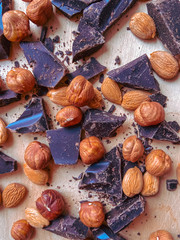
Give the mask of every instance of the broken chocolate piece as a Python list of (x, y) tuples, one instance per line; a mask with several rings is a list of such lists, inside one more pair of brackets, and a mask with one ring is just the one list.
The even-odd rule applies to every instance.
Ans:
[(40, 41), (44, 43), (44, 41), (45, 41), (48, 28), (47, 26), (43, 26), (42, 29), (40, 39)]
[(157, 81), (155, 79), (153, 75), (153, 72), (151, 67), (150, 62), (146, 54), (145, 54), (141, 56), (123, 66), (113, 70), (107, 73), (109, 77), (119, 83), (120, 83), (125, 86), (134, 88), (146, 90), (159, 91), (159, 85)]
[(121, 203), (106, 214), (107, 222), (107, 224), (111, 229), (114, 233), (116, 233), (120, 231), (130, 224), (130, 223), (144, 211), (145, 205), (145, 201), (143, 197), (139, 195), (132, 198), (130, 198)]
[(147, 3), (147, 7), (148, 13), (153, 19), (155, 23), (158, 35), (158, 36), (164, 45), (164, 46), (170, 50), (173, 55), (177, 55), (180, 54), (180, 20), (179, 16), (180, 10), (180, 1), (178, 0), (173, 0), (169, 1), (163, 0), (155, 0), (157, 1), (152, 1), (149, 3)]
[(179, 132), (180, 128), (180, 125), (175, 121), (168, 121), (168, 123), (171, 127), (172, 128), (177, 132)]
[(2, 174), (12, 172), (17, 170), (17, 161), (3, 153), (3, 152), (0, 151), (0, 174)]
[(172, 191), (176, 190), (178, 183), (177, 179), (168, 179), (170, 180), (166, 180), (166, 187), (168, 191)]
[(111, 106), (108, 111), (108, 113), (112, 113), (116, 110), (116, 106), (114, 104), (112, 105)]
[(76, 127), (62, 128), (55, 130), (51, 130), (47, 131), (47, 136), (52, 156), (54, 160), (55, 164), (62, 165), (60, 164), (69, 165), (76, 164), (78, 160), (79, 152), (79, 146), (81, 134), (81, 126), (74, 126)]
[(21, 42), (20, 45), (23, 51), (28, 62), (33, 68), (33, 72), (39, 86), (51, 87), (54, 88), (62, 79), (66, 74), (67, 70), (63, 63), (44, 46), (42, 42), (38, 41), (34, 42)]
[(126, 116), (125, 115), (121, 116), (116, 116), (109, 113), (105, 111), (94, 109), (89, 109), (85, 112), (84, 116), (83, 129), (91, 136), (95, 136), (100, 138), (103, 137), (109, 137), (113, 135), (117, 128), (118, 128), (125, 122), (126, 118)]
[(91, 229), (92, 232), (94, 237), (95, 237), (96, 240), (127, 240), (121, 236), (116, 234), (108, 227), (104, 225), (102, 225), (98, 228)]
[(159, 92), (154, 94), (153, 94), (148, 97), (151, 99), (151, 100), (159, 103), (164, 107), (166, 106), (167, 96), (164, 95)]
[(3, 90), (5, 91), (0, 91), (0, 107), (6, 106), (7, 105), (16, 101), (19, 101), (21, 99), (21, 95), (14, 92), (10, 90)]
[(88, 231), (88, 227), (87, 227), (78, 219), (69, 215), (65, 216), (61, 216), (58, 218), (52, 221), (51, 221), (50, 225), (44, 228), (43, 229), (51, 232), (65, 238), (78, 240), (81, 239), (85, 239), (87, 236)]
[(45, 112), (44, 113), (43, 100), (42, 98), (32, 98), (32, 100), (27, 104), (29, 105), (25, 106), (26, 109), (22, 114), (15, 122), (11, 123), (7, 126), (7, 128), (14, 132), (23, 133), (42, 132), (43, 132), (49, 129), (48, 126), (48, 125)]
[(53, 53), (54, 51), (54, 44), (53, 40), (49, 37), (50, 38), (46, 38), (44, 42), (45, 47), (51, 52)]

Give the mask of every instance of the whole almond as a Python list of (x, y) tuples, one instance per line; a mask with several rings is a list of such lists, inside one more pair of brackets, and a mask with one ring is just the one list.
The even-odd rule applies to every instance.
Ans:
[(126, 109), (128, 110), (132, 110), (132, 111), (139, 107), (141, 103), (145, 101), (149, 101), (150, 99), (149, 97), (150, 93), (144, 91), (138, 90), (133, 90), (135, 91), (130, 91), (125, 93), (123, 97), (123, 100), (121, 106)]
[(161, 77), (165, 79), (171, 79), (177, 75), (179, 71), (179, 66), (177, 61), (173, 56), (173, 55), (165, 51), (156, 51), (150, 54), (150, 60), (153, 70)]
[(97, 109), (101, 109), (104, 105), (104, 104), (101, 93), (100, 94), (100, 90), (99, 92), (95, 87), (94, 89), (95, 95), (93, 99), (89, 102), (88, 103), (87, 105), (91, 108)]
[(38, 228), (42, 228), (49, 225), (51, 223), (46, 219), (39, 213), (37, 209), (33, 208), (26, 208), (25, 211), (25, 216), (28, 223), (33, 227)]
[(57, 89), (53, 89), (48, 92), (47, 95), (52, 102), (56, 104), (64, 106), (68, 106), (71, 105), (68, 100), (67, 101), (66, 94), (67, 86), (65, 86)]
[(101, 90), (105, 98), (107, 99), (111, 102), (115, 103), (116, 104), (121, 104), (122, 100), (122, 96), (118, 83), (117, 83), (113, 80), (111, 78), (107, 77), (108, 78), (105, 78), (101, 86)]
[(6, 127), (6, 125), (2, 119), (0, 117), (0, 144), (4, 144), (7, 140), (8, 136), (8, 131)]
[(131, 30), (133, 34), (142, 39), (153, 39), (155, 37), (156, 33), (156, 27), (153, 19), (147, 14), (143, 12), (139, 12), (137, 13), (136, 13), (131, 17), (129, 25), (130, 29)]
[(16, 183), (11, 183), (13, 184), (9, 184), (4, 190), (2, 194), (3, 206), (7, 208), (15, 207), (16, 206), (22, 201), (25, 196), (26, 192), (26, 188), (22, 184)]

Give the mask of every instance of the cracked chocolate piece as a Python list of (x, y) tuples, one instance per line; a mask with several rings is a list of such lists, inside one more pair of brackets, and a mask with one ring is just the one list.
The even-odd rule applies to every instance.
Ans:
[(77, 240), (81, 239), (85, 239), (87, 236), (88, 231), (88, 227), (87, 227), (78, 219), (69, 215), (65, 216), (61, 216), (58, 218), (52, 221), (51, 221), (50, 225), (44, 228), (43, 229), (51, 232), (65, 238)]
[(41, 86), (54, 88), (63, 78), (66, 74), (67, 73), (67, 69), (62, 62), (45, 47), (42, 42), (38, 41), (34, 41), (36, 42), (21, 42), (20, 45), (28, 62), (33, 68), (33, 72), (39, 86), (40, 85)]
[(128, 199), (121, 203), (117, 206), (111, 210), (106, 214), (107, 224), (111, 229), (114, 233), (117, 233), (123, 229), (127, 226), (144, 211), (145, 205), (145, 201), (143, 197), (139, 195), (136, 196)]
[(62, 165), (69, 165), (76, 164), (78, 160), (79, 152), (79, 146), (81, 134), (81, 126), (74, 126), (76, 127), (62, 128), (55, 130), (51, 130), (47, 131), (47, 137), (49, 144), (52, 156), (54, 160), (55, 164)]
[(126, 118), (126, 116), (125, 115), (121, 116), (117, 116), (113, 115), (112, 114), (105, 111), (94, 109), (89, 109), (85, 112), (84, 116), (83, 129), (91, 136), (95, 136), (100, 138), (103, 137), (108, 137), (113, 136), (114, 132), (125, 122)]
[(94, 237), (95, 237), (96, 240), (127, 240), (121, 236), (116, 234), (108, 227), (104, 225), (102, 225), (98, 228), (91, 229), (92, 232)]
[(3, 153), (3, 152), (0, 151), (0, 174), (2, 174), (16, 171), (17, 169), (17, 161)]
[(168, 191), (173, 191), (177, 189), (178, 182), (177, 179), (168, 179), (170, 180), (166, 180), (166, 187)]
[(0, 91), (0, 107), (6, 106), (7, 105), (16, 101), (19, 101), (21, 99), (21, 95), (10, 90), (3, 90), (5, 91)]
[(22, 114), (15, 122), (11, 123), (7, 126), (7, 128), (14, 132), (23, 133), (43, 132), (49, 129), (48, 126), (48, 125), (45, 112), (44, 113), (43, 99), (41, 98), (32, 98), (32, 99), (25, 108), (27, 108), (26, 109)]
[(103, 72), (106, 68), (106, 67), (102, 65), (93, 57), (91, 59), (75, 71), (69, 74), (67, 74), (68, 80), (69, 82), (74, 78), (79, 75), (82, 75), (83, 76), (88, 80)]
[(119, 83), (120, 83), (125, 86), (128, 87), (146, 90), (159, 91), (159, 85), (155, 78), (154, 78), (152, 69), (150, 63), (150, 62), (146, 54), (145, 54), (141, 56), (123, 66), (113, 70), (107, 73), (109, 77)]
[(138, 125), (139, 131), (139, 135), (142, 137), (164, 141), (168, 141), (174, 143), (180, 143), (180, 138), (174, 129), (167, 123), (169, 122), (164, 121), (163, 122), (159, 124), (154, 126), (144, 127)]
[(167, 96), (164, 95), (159, 92), (154, 94), (153, 94), (148, 97), (151, 99), (151, 100), (159, 103), (164, 107), (166, 106)]
[(164, 0), (155, 0), (157, 1), (152, 1), (149, 3), (147, 3), (147, 7), (148, 13), (153, 19), (155, 23), (158, 35), (158, 36), (166, 48), (170, 50), (173, 55), (177, 55), (180, 54), (180, 1), (178, 0), (172, 0), (168, 1)]
[(180, 130), (180, 125), (175, 121), (168, 121), (168, 124), (177, 132), (179, 132)]

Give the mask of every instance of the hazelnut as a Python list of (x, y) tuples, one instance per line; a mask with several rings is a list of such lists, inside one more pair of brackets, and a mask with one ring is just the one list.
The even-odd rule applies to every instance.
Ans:
[(3, 144), (7, 141), (8, 137), (8, 128), (7, 130), (6, 125), (2, 119), (0, 117), (0, 144)]
[(61, 215), (64, 210), (65, 204), (62, 195), (58, 192), (54, 190), (50, 189), (49, 189), (42, 192), (41, 197), (39, 197), (36, 201), (36, 205), (37, 209), (42, 216), (48, 220), (51, 221), (55, 219), (60, 215)]
[(89, 101), (87, 105), (88, 105), (88, 107), (95, 109), (101, 109), (104, 105), (104, 104), (101, 93), (95, 88), (94, 87), (94, 92), (95, 94), (92, 100)]
[(179, 185), (180, 183), (180, 162), (177, 166), (176, 171), (176, 175)]
[(159, 189), (159, 177), (154, 176), (148, 173), (149, 172), (144, 172), (146, 173), (143, 176), (143, 188), (141, 192), (142, 195), (145, 196), (152, 196), (158, 193)]
[(149, 240), (173, 240), (173, 237), (172, 236), (168, 231), (164, 230), (159, 230), (155, 232), (154, 232), (149, 236)]
[(91, 164), (97, 162), (102, 158), (105, 153), (105, 149), (102, 143), (97, 137), (93, 136), (86, 138), (80, 142), (80, 156), (82, 160), (85, 164)]
[(51, 153), (49, 147), (46, 145), (37, 141), (32, 141), (27, 147), (25, 151), (24, 158), (29, 167), (35, 170), (43, 169), (46, 168), (49, 163), (49, 162), (51, 159)]
[(68, 106), (71, 105), (69, 101), (67, 99), (66, 95), (66, 91), (68, 87), (66, 86), (56, 89), (51, 89), (47, 94), (47, 95), (52, 102), (56, 104), (64, 106)]
[(67, 89), (66, 94), (67, 100), (73, 105), (78, 106), (76, 107), (81, 107), (87, 105), (90, 100), (92, 100), (95, 94), (93, 86), (90, 82), (83, 77), (84, 76), (78, 75), (80, 76), (75, 77), (71, 82)]
[(27, 221), (28, 220), (22, 219), (20, 220), (19, 220), (13, 223), (13, 225), (11, 229), (11, 235), (13, 239), (18, 240), (29, 240), (31, 237), (34, 229), (33, 228)]
[(82, 223), (88, 227), (94, 227), (96, 228), (101, 226), (105, 218), (105, 213), (104, 215), (103, 207), (102, 203), (98, 201), (90, 202), (86, 201), (88, 202), (83, 202), (81, 203), (81, 207), (79, 213), (80, 221), (81, 219)]
[(27, 6), (26, 13), (27, 15), (30, 20), (37, 25), (40, 26), (44, 25), (50, 18), (51, 17), (53, 12), (52, 5), (50, 0), (34, 0)]
[(139, 139), (134, 135), (129, 137), (124, 141), (122, 151), (124, 159), (128, 161), (135, 162), (140, 159), (143, 155), (144, 151), (144, 147), (140, 139)]
[(157, 102), (144, 102), (135, 110), (134, 114), (134, 118), (137, 123), (141, 126), (147, 126), (156, 125), (162, 122), (165, 118), (165, 114), (164, 109), (161, 104), (160, 104)]
[(29, 20), (25, 13), (21, 11), (17, 10), (11, 10), (4, 13), (2, 18), (3, 26), (3, 32), (5, 37), (10, 41), (15, 42), (19, 42), (29, 35)]
[(17, 68), (10, 70), (7, 74), (6, 78), (6, 82), (9, 89), (17, 93), (25, 93), (33, 89), (33, 88), (35, 84), (35, 79), (33, 75), (29, 70), (21, 68)]
[(146, 170), (152, 175), (157, 176), (161, 176), (165, 174), (170, 170), (171, 166), (171, 159), (163, 150), (159, 149), (155, 150), (152, 150), (147, 156), (145, 160)]
[(138, 169), (140, 168), (135, 167), (133, 168), (128, 169), (123, 178), (122, 185), (123, 192), (124, 192), (126, 196), (131, 197), (132, 197), (137, 194), (138, 194), (142, 191), (143, 185), (143, 179), (142, 172)]
[(74, 106), (67, 106), (65, 107), (59, 111), (58, 112), (56, 115), (56, 120), (59, 122), (60, 126), (65, 127), (67, 127), (75, 125), (80, 123), (82, 119), (82, 111), (78, 108)]

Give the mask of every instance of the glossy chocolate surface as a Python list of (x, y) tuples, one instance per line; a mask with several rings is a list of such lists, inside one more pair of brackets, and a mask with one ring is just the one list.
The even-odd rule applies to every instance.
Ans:
[(151, 100), (159, 103), (164, 107), (166, 106), (167, 96), (164, 95), (159, 92), (154, 94), (153, 94), (148, 97), (151, 99)]
[(0, 107), (6, 106), (7, 105), (16, 101), (19, 101), (21, 99), (21, 95), (14, 92), (10, 90), (3, 90), (5, 91), (0, 91)]
[(126, 239), (119, 235), (115, 234), (114, 233), (110, 228), (104, 225), (101, 225), (101, 227), (92, 229), (91, 230), (96, 240), (126, 240)]

